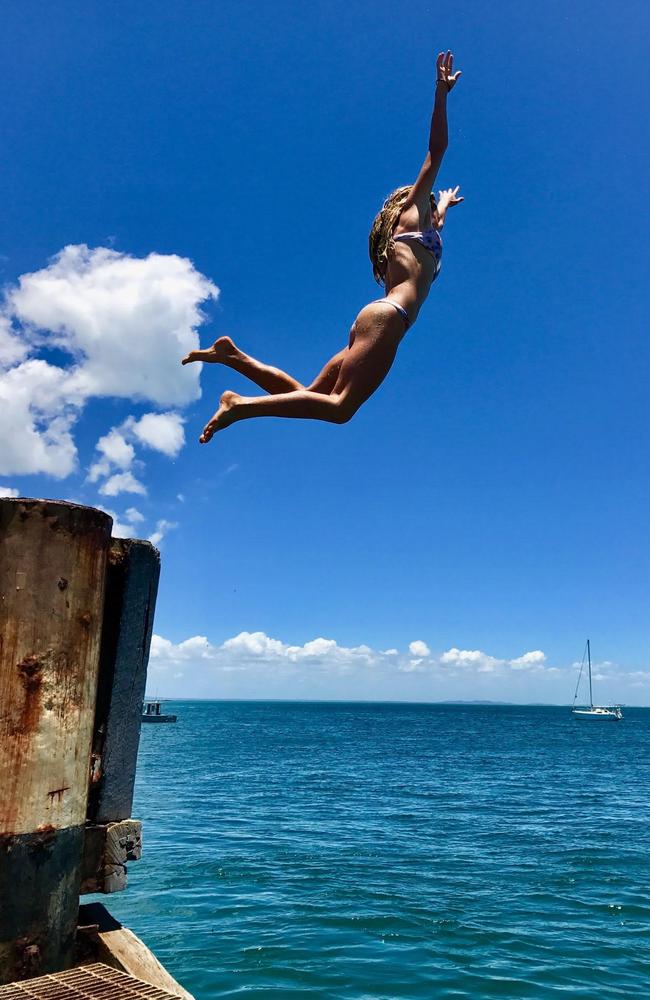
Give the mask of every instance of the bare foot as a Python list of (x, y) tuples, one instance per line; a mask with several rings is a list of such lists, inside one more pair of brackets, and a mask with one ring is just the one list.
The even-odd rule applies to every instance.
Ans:
[(206, 425), (199, 439), (202, 444), (208, 443), (216, 432), (223, 429), (233, 422), (234, 417), (233, 408), (237, 406), (242, 397), (236, 393), (231, 391), (225, 391), (220, 398), (220, 407), (211, 419)]
[(206, 363), (219, 363), (226, 364), (239, 353), (232, 340), (229, 337), (225, 336), (216, 340), (212, 346), (205, 350), (199, 350), (191, 351), (181, 362), (182, 365), (198, 361)]

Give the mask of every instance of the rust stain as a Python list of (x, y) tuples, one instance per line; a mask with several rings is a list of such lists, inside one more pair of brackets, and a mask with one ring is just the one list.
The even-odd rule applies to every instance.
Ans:
[[(41, 819), (49, 818), (65, 801), (66, 786), (49, 790), (45, 782), (53, 783), (49, 766), (33, 767), (41, 759), (43, 749), (36, 738), (43, 722), (54, 727), (52, 751), (57, 755), (67, 748), (75, 776), (84, 769), (80, 759), (87, 758), (85, 731), (94, 696), (90, 673), (95, 673), (105, 580), (104, 575), (110, 541), (110, 518), (100, 511), (46, 500), (0, 502), (0, 727), (0, 770), (2, 774), (0, 800), (0, 834), (18, 830), (28, 797), (40, 803)], [(53, 600), (53, 590), (59, 588), (60, 597)], [(14, 578), (17, 573), (25, 575), (25, 581)], [(49, 832), (45, 826), (40, 833), (47, 838)], [(15, 584), (26, 588), (16, 593)]]
[(25, 735), (34, 731), (38, 725), (40, 713), (40, 697), (43, 680), (43, 665), (39, 657), (33, 655), (29, 655), (16, 665), (24, 688), (24, 701), (19, 722), (19, 732)]
[(48, 792), (48, 798), (49, 796), (54, 804), (55, 798), (57, 802), (62, 802), (63, 793), (72, 786), (63, 786), (63, 787)]
[(42, 682), (40, 675), (43, 666), (39, 658), (32, 654), (25, 657), (22, 661), (17, 664), (17, 669), (21, 672), (24, 685), (26, 689), (33, 689), (38, 687)]

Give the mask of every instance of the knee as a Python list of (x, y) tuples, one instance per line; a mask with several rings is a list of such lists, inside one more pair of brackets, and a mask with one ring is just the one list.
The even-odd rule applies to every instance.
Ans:
[(333, 422), (337, 424), (344, 424), (350, 421), (359, 407), (347, 401), (339, 401), (333, 409)]

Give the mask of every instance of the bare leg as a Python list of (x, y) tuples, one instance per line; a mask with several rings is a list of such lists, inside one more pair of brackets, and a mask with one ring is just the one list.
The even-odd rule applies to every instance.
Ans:
[[(379, 386), (391, 367), (400, 341), (404, 332), (402, 317), (372, 303), (360, 313), (354, 325), (351, 346), (340, 355), (341, 361), (336, 381), (329, 395), (305, 388), (265, 397), (243, 397), (231, 391), (222, 394), (220, 407), (206, 426), (200, 438), (201, 443), (207, 443), (217, 431), (239, 420), (263, 416), (317, 419), (341, 424), (350, 419), (359, 407)], [(327, 365), (320, 377), (328, 370), (331, 377), (331, 370)], [(336, 356), (329, 365), (334, 367)]]
[(198, 361), (206, 363), (220, 363), (242, 374), (259, 386), (270, 393), (282, 393), (304, 388), (303, 384), (278, 368), (266, 365), (240, 351), (229, 337), (220, 337), (208, 350), (198, 350), (190, 352), (182, 361), (183, 365)]
[[(265, 364), (239, 350), (229, 337), (223, 337), (215, 341), (211, 348), (191, 352), (181, 361), (183, 365), (198, 361), (206, 363), (220, 363), (237, 371), (270, 393), (275, 394), (305, 389), (304, 385), (280, 369)], [(328, 361), (320, 373), (308, 388), (312, 391), (329, 394), (335, 385), (343, 359), (348, 350), (343, 350)]]

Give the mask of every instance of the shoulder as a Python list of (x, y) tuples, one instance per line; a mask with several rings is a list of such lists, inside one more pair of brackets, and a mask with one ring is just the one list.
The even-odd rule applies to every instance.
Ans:
[(420, 199), (416, 202), (406, 205), (400, 215), (392, 235), (398, 235), (405, 232), (419, 231), (428, 227), (430, 223), (429, 204), (430, 204), (428, 195), (426, 199)]

